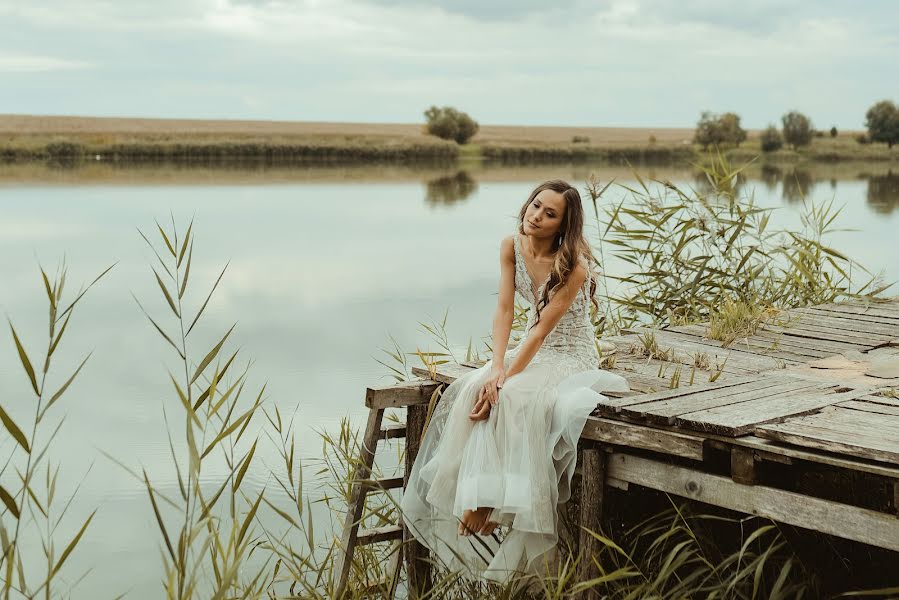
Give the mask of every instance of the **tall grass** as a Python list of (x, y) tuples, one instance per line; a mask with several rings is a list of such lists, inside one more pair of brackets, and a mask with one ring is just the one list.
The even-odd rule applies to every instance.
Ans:
[(746, 194), (740, 185), (740, 176), (746, 165), (735, 167), (720, 153), (701, 169), (707, 182), (705, 188), (685, 190), (668, 181), (646, 181), (635, 172), (636, 187), (620, 185), (629, 195), (614, 204), (604, 202), (603, 196), (609, 186), (588, 185), (587, 190), (595, 210), (598, 234), (595, 242), (600, 260), (611, 254), (624, 262), (628, 273), (621, 275), (604, 274), (603, 296), (607, 326), (612, 330), (638, 322), (660, 325), (709, 321), (721, 308), (730, 305), (790, 308), (856, 297), (878, 295), (889, 287), (844, 253), (826, 244), (842, 211), (833, 207), (833, 201), (817, 205), (802, 198), (801, 230), (770, 227), (771, 210), (757, 206), (751, 193)]
[[(84, 518), (74, 536), (61, 544), (56, 532), (67, 516), (75, 490), (67, 501), (60, 506), (57, 482), (62, 464), (53, 465), (47, 453), (66, 419), (58, 415), (64, 395), (88, 362), (91, 355), (87, 354), (74, 371), (60, 381), (52, 368), (55, 357), (77, 307), (88, 291), (114, 267), (108, 267), (89, 284), (80, 290), (66, 306), (64, 299), (67, 268), (64, 262), (51, 279), (43, 268), (39, 268), (47, 303), (47, 326), (43, 359), (34, 363), (35, 354), (26, 350), (26, 342), (9, 319), (9, 328), (17, 355), (34, 398), (28, 399), (33, 405), (31, 421), (26, 423), (14, 420), (9, 396), (0, 397), (0, 421), (13, 446), (0, 469), (0, 551), (0, 590), (6, 600), (14, 593), (19, 597), (53, 597), (62, 593), (58, 582), (67, 561), (90, 525), (96, 511)], [(34, 552), (39, 546), (43, 555), (39, 561)]]

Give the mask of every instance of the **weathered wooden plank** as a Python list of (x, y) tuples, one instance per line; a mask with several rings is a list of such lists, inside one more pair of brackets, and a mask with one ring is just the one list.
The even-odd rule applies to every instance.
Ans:
[(688, 433), (665, 430), (642, 425), (598, 417), (589, 417), (585, 425), (580, 438), (615, 445), (652, 451), (700, 461), (703, 459), (703, 437)]
[(842, 342), (859, 346), (870, 347), (882, 342), (891, 340), (892, 336), (881, 333), (868, 333), (855, 329), (849, 330), (839, 329), (825, 325), (820, 325), (813, 321), (807, 321), (800, 319), (795, 324), (787, 325), (765, 325), (762, 330), (783, 335), (792, 338), (807, 338), (827, 340)]
[(404, 481), (403, 477), (393, 477), (391, 478), (369, 479), (359, 480), (358, 483), (366, 488), (370, 491), (375, 491), (395, 489), (403, 487)]
[(861, 343), (837, 341), (808, 336), (793, 336), (783, 333), (765, 330), (760, 330), (757, 334), (748, 339), (769, 343), (776, 343), (777, 347), (789, 348), (791, 352), (799, 350), (811, 353), (829, 355), (836, 354), (851, 350), (856, 350), (860, 351), (875, 345), (874, 341)]
[(379, 437), (381, 440), (405, 438), (406, 434), (406, 426), (402, 423), (395, 423), (382, 428)]
[(893, 550), (899, 550), (899, 520), (893, 515), (817, 498), (766, 486), (748, 486), (735, 483), (729, 478), (662, 462), (620, 453), (614, 453), (607, 458), (608, 475), (627, 482), (745, 513), (751, 514), (845, 538)]
[(851, 401), (840, 402), (836, 406), (846, 409), (863, 411), (877, 414), (881, 414), (899, 417), (899, 406), (894, 406), (873, 402), (858, 401), (851, 400)]
[(362, 546), (386, 541), (402, 539), (403, 533), (402, 527), (398, 525), (390, 525), (381, 527), (359, 531), (357, 545)]
[(755, 434), (760, 437), (801, 446), (899, 465), (899, 420), (893, 417), (829, 406), (815, 414), (791, 418), (779, 423), (755, 427)]
[(623, 407), (650, 402), (661, 399), (673, 398), (702, 392), (727, 388), (758, 380), (759, 375), (745, 375), (725, 380), (718, 380), (687, 387), (683, 387), (672, 390), (664, 390), (650, 394), (620, 398), (607, 398), (599, 403), (600, 413), (610, 415), (618, 414)]
[[(459, 377), (468, 373), (475, 369), (456, 363), (449, 362), (438, 366), (434, 379), (439, 382), (449, 384)], [(411, 370), (414, 375), (426, 378), (432, 377), (428, 370), (422, 367), (413, 367)]]
[(891, 309), (887, 306), (883, 306), (876, 304), (870, 304), (866, 306), (861, 304), (843, 303), (832, 303), (830, 304), (816, 305), (815, 308), (832, 312), (838, 312), (853, 315), (858, 315), (878, 317), (895, 320), (899, 323), (899, 312)]
[(862, 321), (842, 318), (828, 313), (822, 314), (807, 311), (799, 313), (792, 314), (792, 320), (788, 327), (802, 327), (806, 324), (819, 328), (826, 328), (841, 333), (852, 333), (892, 338), (896, 336), (897, 329), (892, 327), (869, 323)]
[(841, 403), (866, 394), (867, 390), (853, 390), (841, 393), (826, 393), (828, 386), (817, 385), (808, 388), (758, 400), (729, 405), (677, 416), (675, 420), (675, 425), (701, 431), (713, 431), (723, 435), (738, 436), (752, 432), (758, 424), (781, 421), (787, 418), (809, 413), (830, 405)]
[(676, 346), (687, 344), (689, 350), (705, 350), (708, 354), (713, 352), (723, 359), (726, 355), (729, 364), (752, 371), (759, 372), (774, 370), (783, 368), (785, 362), (801, 363), (808, 361), (807, 357), (795, 354), (785, 350), (766, 350), (764, 354), (760, 354), (758, 349), (747, 350), (731, 346), (723, 348), (721, 342), (708, 339), (697, 339), (693, 336), (675, 332), (661, 331), (656, 333), (661, 344)]
[(794, 309), (800, 314), (809, 314), (814, 315), (847, 321), (851, 323), (862, 323), (876, 327), (876, 332), (893, 333), (899, 328), (899, 320), (882, 317), (859, 314), (848, 314), (844, 312), (823, 310), (815, 307), (808, 307), (810, 308)]
[(800, 460), (853, 471), (864, 472), (899, 480), (899, 466), (893, 467), (883, 463), (843, 455), (826, 453), (811, 449), (790, 445), (774, 440), (762, 438), (752, 434), (739, 437), (723, 437), (716, 434), (707, 433), (702, 435), (708, 439), (710, 443), (714, 442), (722, 444), (728, 447), (738, 446), (750, 449), (757, 453), (760, 458), (789, 464), (792, 460)]
[[(789, 329), (780, 328), (776, 331), (769, 328), (760, 328), (755, 334), (746, 338), (740, 338), (731, 344), (730, 348), (739, 349), (747, 349), (752, 352), (758, 352), (763, 353), (767, 350), (773, 350), (782, 349), (793, 354), (818, 358), (842, 352), (849, 349), (859, 349), (860, 344), (842, 341), (827, 340), (814, 336), (788, 336)], [(703, 325), (685, 325), (666, 329), (702, 339), (707, 339), (707, 327)], [(874, 344), (867, 342), (861, 346), (867, 347)]]
[(713, 391), (673, 398), (664, 398), (653, 402), (624, 407), (622, 411), (625, 415), (643, 418), (668, 424), (674, 423), (677, 416), (732, 404), (758, 400), (769, 396), (789, 393), (821, 385), (820, 382), (772, 376), (719, 391)]
[(857, 399), (860, 401), (886, 405), (891, 406), (899, 407), (899, 398), (896, 398), (884, 396), (871, 395), (867, 395)]
[[(766, 369), (769, 365), (759, 364), (757, 360), (747, 365), (745, 359), (741, 361), (739, 357), (734, 358), (729, 350), (725, 350), (704, 344), (697, 340), (695, 342), (688, 340), (678, 340), (674, 346), (670, 340), (659, 343), (660, 348), (668, 353), (665, 362), (691, 365), (701, 360), (708, 361), (712, 364), (723, 365), (722, 370), (727, 373), (735, 375), (742, 375), (759, 372)], [(618, 345), (622, 354), (630, 353), (639, 356), (644, 350), (644, 345), (639, 335), (628, 335), (609, 339)], [(754, 359), (754, 355), (746, 355)]]
[(371, 409), (378, 409), (393, 408), (418, 404), (425, 404), (429, 402), (434, 391), (443, 384), (438, 381), (424, 379), (407, 381), (388, 385), (367, 388), (365, 398), (365, 406)]

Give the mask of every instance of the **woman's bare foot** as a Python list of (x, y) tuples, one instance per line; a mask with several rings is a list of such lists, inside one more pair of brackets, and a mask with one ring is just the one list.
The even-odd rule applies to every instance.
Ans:
[(479, 507), (476, 511), (468, 510), (464, 511), (463, 516), (460, 522), (458, 531), (459, 535), (468, 536), (474, 533), (479, 533), (483, 534), (484, 528), (489, 528), (487, 535), (494, 530), (497, 524), (487, 521), (492, 509), (489, 507)]

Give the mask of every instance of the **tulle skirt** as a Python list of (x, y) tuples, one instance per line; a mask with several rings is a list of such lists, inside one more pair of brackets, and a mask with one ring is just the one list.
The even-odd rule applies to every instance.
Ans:
[[(553, 559), (558, 537), (557, 505), (568, 500), (576, 459), (577, 443), (587, 418), (602, 398), (602, 391), (626, 391), (629, 387), (624, 377), (598, 369), (584, 369), (584, 361), (542, 348), (524, 371), (507, 378), (499, 393), (499, 401), (487, 420), (472, 422), (468, 417), (479, 391), (489, 377), (492, 361), (458, 378), (445, 389), (427, 427), (401, 503), (404, 522), (414, 536), (429, 549), (442, 564), (471, 578), (505, 582), (515, 573), (543, 573)], [(491, 520), (505, 526), (501, 536), (458, 536), (458, 523), (465, 510), (492, 506)], [(506, 368), (514, 356), (514, 352), (505, 355)]]

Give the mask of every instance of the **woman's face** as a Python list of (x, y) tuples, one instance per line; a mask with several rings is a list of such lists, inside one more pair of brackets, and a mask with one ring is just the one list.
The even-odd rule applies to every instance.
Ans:
[(544, 237), (553, 238), (558, 232), (562, 224), (566, 207), (566, 202), (562, 194), (549, 189), (545, 189), (539, 192), (529, 204), (526, 209), (523, 222), (523, 229), (525, 234), (537, 237)]

